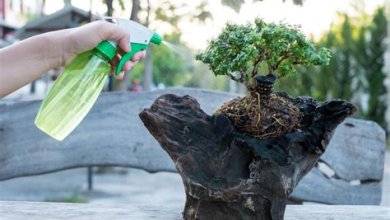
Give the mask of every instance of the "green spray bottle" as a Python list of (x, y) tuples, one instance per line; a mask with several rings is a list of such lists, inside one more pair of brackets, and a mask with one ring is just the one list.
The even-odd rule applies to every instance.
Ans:
[[(111, 69), (110, 62), (117, 53), (117, 47), (116, 43), (104, 40), (93, 49), (80, 54), (76, 56), (60, 75), (43, 101), (35, 120), (35, 125), (40, 129), (52, 137), (58, 140), (62, 140), (72, 132), (89, 112), (102, 90)], [(150, 43), (161, 44), (162, 40), (161, 36), (147, 28), (135, 22), (125, 19), (116, 19), (117, 25), (130, 33), (131, 51), (123, 55), (116, 69), (115, 76), (120, 73), (125, 63), (131, 59), (135, 53), (147, 49)]]

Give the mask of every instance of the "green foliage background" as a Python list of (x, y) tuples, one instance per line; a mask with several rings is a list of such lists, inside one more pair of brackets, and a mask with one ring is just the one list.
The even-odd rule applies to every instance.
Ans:
[[(306, 67), (300, 66), (297, 70), (298, 74), (281, 79), (277, 82), (276, 89), (286, 91), (292, 96), (307, 95), (312, 96), (320, 100), (335, 98), (347, 99), (359, 106), (359, 112), (354, 116), (375, 121), (385, 127), (384, 113), (386, 109), (385, 97), (386, 91), (384, 84), (385, 73), (384, 68), (384, 54), (386, 49), (385, 42), (387, 21), (385, 15), (385, 10), (383, 6), (372, 14), (358, 13), (358, 17), (341, 13), (339, 21), (335, 22), (332, 26), (316, 43), (321, 47), (329, 48), (332, 55), (328, 66), (314, 67)], [(186, 86), (231, 91), (229, 78), (222, 76), (214, 76), (209, 71), (207, 66), (192, 59), (198, 51), (192, 51), (180, 41), (181, 36), (178, 27), (178, 22), (181, 18), (176, 15), (175, 8), (165, 3), (157, 4), (154, 19), (168, 22), (174, 26), (173, 32), (163, 37), (180, 49), (179, 54), (165, 46), (152, 47), (153, 61), (153, 78), (155, 84), (163, 83), (167, 86)], [(205, 4), (200, 4), (198, 8), (193, 10), (193, 17), (199, 17), (198, 21), (208, 19), (211, 15)], [(220, 0), (223, 4), (237, 11), (245, 1), (239, 0)], [(144, 68), (142, 64), (136, 65), (132, 73), (132, 79), (136, 78), (142, 81), (142, 72)], [(263, 65), (259, 65), (259, 72), (266, 72), (267, 68)], [(293, 1), (301, 5), (302, 1)]]
[[(194, 71), (193, 53), (186, 47), (180, 42), (180, 34), (176, 33), (164, 36), (164, 40), (168, 42), (170, 46), (163, 45), (155, 46), (153, 44), (150, 52), (153, 56), (152, 60), (153, 68), (153, 74), (154, 84), (158, 85), (158, 84), (162, 83), (166, 86), (176, 86), (185, 84), (191, 80), (191, 75)], [(135, 66), (132, 72), (132, 79), (136, 79), (142, 82), (143, 78), (142, 76), (144, 67), (144, 64), (141, 60), (141, 63)]]
[(339, 98), (349, 100), (359, 106), (359, 110), (355, 116), (361, 118), (375, 121), (380, 124), (383, 128), (386, 128), (385, 118), (386, 102), (385, 104), (386, 89), (384, 83), (385, 76), (384, 67), (384, 57), (386, 49), (385, 43), (387, 23), (384, 7), (377, 9), (373, 15), (361, 13), (358, 17), (352, 17), (346, 14), (340, 14), (341, 23), (336, 24), (319, 40), (319, 44), (330, 49), (332, 54), (332, 58), (328, 66), (302, 68), (299, 70), (300, 74), (280, 80), (277, 85), (277, 89), (285, 91), (294, 96), (305, 95), (310, 95), (320, 100), (324, 100), (334, 98)]

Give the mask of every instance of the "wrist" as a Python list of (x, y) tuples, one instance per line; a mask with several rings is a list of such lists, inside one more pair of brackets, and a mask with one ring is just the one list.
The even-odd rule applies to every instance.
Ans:
[(55, 32), (50, 32), (40, 35), (36, 36), (38, 37), (42, 37), (43, 39), (38, 40), (43, 44), (40, 47), (42, 51), (42, 59), (46, 60), (48, 62), (47, 65), (51, 68), (62, 66), (65, 64), (63, 56), (64, 52), (65, 43), (64, 43), (66, 36), (63, 32), (64, 31), (53, 31)]

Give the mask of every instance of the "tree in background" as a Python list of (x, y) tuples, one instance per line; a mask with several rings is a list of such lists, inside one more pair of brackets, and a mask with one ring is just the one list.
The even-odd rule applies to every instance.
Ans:
[[(157, 26), (161, 25), (166, 27), (172, 31), (163, 37), (166, 39), (175, 39), (175, 44), (181, 44), (179, 47), (183, 50), (187, 50), (180, 42), (180, 31), (178, 25), (180, 21), (185, 19), (193, 21), (203, 21), (211, 17), (211, 13), (205, 10), (206, 2), (204, 1), (194, 6), (187, 3), (174, 3), (171, 1), (162, 1), (154, 2), (151, 4), (149, 0), (130, 0), (132, 9), (131, 12), (130, 19), (146, 26)], [(137, 66), (135, 75), (139, 77), (139, 71), (142, 70), (142, 80), (144, 89), (149, 90), (151, 89), (154, 82), (153, 78), (161, 79), (165, 77), (157, 76), (155, 74), (163, 73), (159, 69), (161, 66), (161, 70), (168, 69), (183, 70), (187, 63), (183, 64), (184, 66), (179, 68), (177, 67), (173, 68), (173, 66), (182, 64), (179, 62), (163, 58), (160, 60), (151, 58), (155, 55), (157, 50), (152, 52), (154, 46), (151, 46), (141, 64)], [(127, 90), (130, 79), (129, 79), (116, 82), (116, 90)], [(107, 15), (111, 16), (114, 10), (113, 5), (113, 0), (105, 0), (107, 7)], [(162, 50), (162, 54), (167, 53), (167, 48), (163, 49), (164, 46), (159, 46), (158, 50)], [(124, 0), (118, 0), (121, 7), (124, 7)], [(164, 73), (164, 76), (168, 74), (172, 77), (171, 73)], [(176, 55), (170, 54), (171, 58)], [(187, 13), (180, 13), (184, 10)], [(155, 65), (159, 63), (159, 67)], [(172, 62), (176, 64), (169, 63), (167, 62)]]
[(379, 8), (375, 13), (371, 24), (367, 27), (362, 27), (359, 33), (358, 42), (359, 50), (354, 54), (357, 61), (357, 66), (363, 71), (364, 75), (363, 79), (365, 83), (362, 83), (362, 91), (366, 94), (368, 94), (368, 101), (367, 108), (362, 112), (362, 116), (367, 119), (373, 120), (377, 122), (385, 128), (385, 120), (386, 102), (385, 104), (386, 89), (384, 82), (386, 75), (384, 71), (385, 64), (384, 55), (385, 57), (386, 47), (385, 41), (387, 34), (387, 22), (384, 8)]
[(291, 94), (296, 96), (301, 95), (308, 95), (320, 100), (330, 99), (335, 97), (347, 100), (351, 100), (353, 93), (357, 91), (356, 84), (352, 83), (352, 79), (356, 79), (356, 71), (352, 71), (353, 62), (352, 57), (352, 53), (355, 42), (353, 38), (354, 27), (349, 16), (345, 14), (341, 16), (342, 23), (338, 25), (333, 26), (329, 32), (323, 35), (318, 44), (330, 49), (332, 56), (329, 65), (318, 67), (303, 67), (300, 69), (301, 75), (299, 78), (291, 78), (283, 80), (277, 87), (278, 89), (282, 88), (286, 90)]
[[(107, 9), (106, 10), (106, 16), (108, 17), (112, 17), (114, 12), (114, 8), (113, 6), (114, 0), (103, 0), (103, 1), (105, 4)], [(108, 91), (110, 91), (114, 90), (114, 84), (115, 80), (114, 76), (110, 75), (109, 78), (108, 87)], [(123, 0), (118, 0), (118, 2), (122, 10), (124, 9), (124, 5)]]
[[(237, 12), (239, 12), (241, 8), (241, 7), (245, 2), (245, 0), (221, 0), (221, 2), (222, 4), (227, 6), (231, 8)], [(302, 5), (304, 0), (292, 0), (293, 3), (297, 5)], [(265, 1), (263, 0), (252, 0), (255, 1)], [(287, 0), (283, 0), (284, 3)]]
[(386, 50), (385, 43), (387, 23), (383, 7), (375, 11), (374, 15), (370, 15), (362, 13), (357, 17), (351, 17), (345, 14), (341, 14), (342, 21), (339, 25), (334, 25), (320, 40), (320, 45), (331, 49), (332, 57), (329, 66), (324, 66), (312, 68), (300, 68), (301, 74), (280, 81), (277, 87), (286, 90), (291, 94), (298, 95), (309, 95), (321, 100), (333, 98), (340, 98), (350, 100), (360, 107), (358, 116), (370, 120), (374, 120), (385, 128), (385, 121), (384, 117), (386, 106), (384, 98), (386, 91), (384, 83), (385, 76), (384, 69), (384, 55)]
[[(178, 40), (171, 42), (181, 48), (181, 53), (175, 55), (171, 54), (170, 56), (180, 60), (186, 60), (181, 68), (172, 67), (181, 63), (173, 64), (152, 58), (152, 56), (157, 56), (156, 51), (150, 52), (155, 49), (151, 46), (146, 56), (140, 65), (136, 65), (133, 75), (142, 79), (143, 85), (146, 90), (150, 89), (153, 84), (169, 75), (174, 80), (166, 80), (162, 83), (169, 85), (178, 85), (195, 86), (204, 85), (206, 80), (208, 85), (213, 85), (213, 88), (225, 88), (226, 86), (221, 84), (222, 81), (227, 82), (211, 78), (212, 81), (219, 81), (210, 83), (208, 74), (199, 74), (195, 75), (193, 71), (196, 70), (195, 66), (202, 69), (202, 65), (195, 63), (188, 64), (188, 54), (191, 54), (190, 50), (180, 42), (180, 35), (179, 22), (183, 20), (194, 22), (203, 22), (208, 19), (211, 19), (211, 14), (207, 9), (208, 1), (203, 1), (196, 5), (184, 2), (182, 3), (167, 1), (169, 0), (154, 2), (150, 5), (150, 0), (130, 0), (130, 4), (132, 8), (130, 19), (141, 23), (147, 26), (156, 26), (155, 24), (164, 26), (173, 31), (163, 38), (170, 38), (170, 36), (179, 35)], [(221, 3), (238, 11), (244, 1), (240, 0), (221, 0)], [(127, 80), (115, 81), (115, 88), (118, 90), (125, 90), (129, 87), (128, 85), (131, 80), (126, 73)], [(114, 0), (104, 0), (107, 6), (107, 15), (111, 16), (114, 10), (113, 5)], [(127, 5), (125, 0), (117, 0), (122, 9)], [(175, 72), (163, 73), (163, 69), (180, 70), (180, 73)], [(302, 4), (303, 0), (292, 0), (296, 4)], [(168, 52), (159, 46), (158, 50), (162, 50), (161, 54)], [(183, 57), (179, 57), (183, 54), (187, 54)], [(162, 67), (156, 66), (158, 63)], [(141, 78), (140, 71), (143, 72)], [(159, 76), (162, 72), (164, 76)], [(206, 79), (202, 76), (207, 75)]]
[[(193, 70), (193, 57), (190, 51), (184, 47), (180, 47), (180, 34), (174, 34), (166, 35), (163, 38), (167, 41), (175, 45), (173, 49), (179, 52), (173, 52), (171, 48), (164, 46), (159, 46), (153, 50), (152, 55), (153, 57), (151, 66), (152, 70), (154, 83), (158, 84), (162, 84), (166, 86), (170, 86), (181, 85), (185, 84)], [(144, 74), (146, 66), (145, 64), (146, 60), (145, 58), (140, 64), (136, 65), (132, 71), (132, 78), (139, 81), (143, 79)]]

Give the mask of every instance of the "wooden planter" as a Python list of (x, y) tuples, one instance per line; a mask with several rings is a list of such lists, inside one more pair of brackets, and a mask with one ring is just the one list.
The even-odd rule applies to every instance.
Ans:
[(199, 102), (190, 96), (177, 96), (170, 93), (157, 98), (152, 106), (140, 113), (140, 117), (144, 124), (175, 163), (176, 167), (182, 178), (186, 193), (186, 202), (182, 217), (187, 220), (198, 219), (202, 220), (216, 219), (233, 220), (240, 219), (283, 220), (287, 200), (294, 188), (301, 179), (315, 164), (324, 152), (333, 132), (337, 125), (357, 109), (351, 104), (342, 100), (335, 100), (322, 103), (309, 98), (298, 98), (292, 100), (301, 110), (305, 123), (303, 129), (274, 138), (258, 139), (242, 134), (235, 129), (229, 119), (223, 115), (207, 115), (200, 107)]

